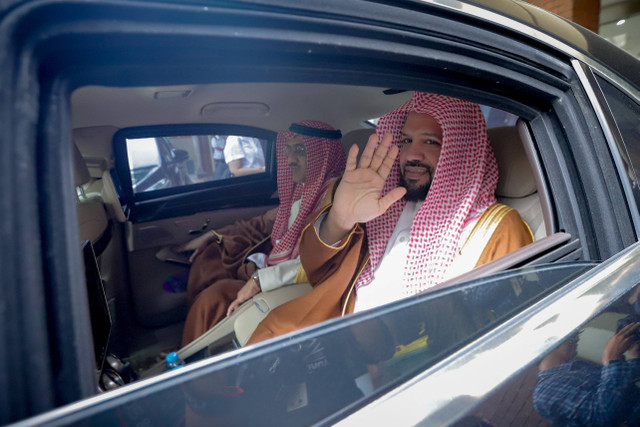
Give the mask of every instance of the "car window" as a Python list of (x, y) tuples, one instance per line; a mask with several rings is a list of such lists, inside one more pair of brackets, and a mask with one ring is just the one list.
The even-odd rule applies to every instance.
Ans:
[(602, 78), (598, 76), (598, 82), (606, 99), (617, 125), (623, 140), (624, 144), (620, 154), (625, 163), (627, 176), (631, 183), (636, 201), (640, 203), (640, 183), (638, 180), (638, 173), (640, 166), (640, 105)]
[(566, 339), (543, 357), (537, 357), (516, 376), (481, 402), (473, 412), (462, 419), (455, 425), (525, 425), (529, 426), (548, 425), (640, 425), (640, 389), (634, 384), (640, 375), (640, 322), (640, 303), (638, 299), (639, 285), (613, 302), (584, 326), (576, 330)]
[[(113, 134), (113, 147), (118, 185), (117, 190), (120, 203), (127, 206), (129, 220), (136, 223), (180, 216), (214, 209), (222, 205), (258, 204), (267, 202), (275, 190), (275, 150), (276, 132), (256, 127), (225, 124), (175, 124), (123, 128)], [(229, 201), (228, 193), (231, 186), (242, 190), (234, 192), (237, 200)]]
[(266, 169), (265, 153), (267, 149), (267, 139), (240, 135), (219, 135), (194, 135), (162, 136), (150, 138), (126, 138), (126, 146), (133, 193), (149, 192), (162, 189), (173, 188), (255, 174), (264, 173)]
[(185, 417), (192, 422), (244, 425), (305, 425), (320, 421), (331, 415), (356, 408), (412, 377), (499, 324), (550, 292), (591, 268), (595, 264), (580, 262), (529, 267), (502, 273), (431, 293), (423, 294), (366, 312), (334, 320), (287, 338), (277, 339), (266, 345), (246, 348), (219, 358), (192, 364), (193, 369), (181, 368), (173, 378), (157, 377), (138, 392), (106, 400), (100, 404), (100, 411), (87, 416), (99, 420), (175, 424)]

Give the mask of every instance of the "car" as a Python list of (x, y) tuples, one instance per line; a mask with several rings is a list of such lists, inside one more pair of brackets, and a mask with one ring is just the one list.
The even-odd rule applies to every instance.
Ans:
[[(175, 425), (189, 424), (280, 425), (391, 423), (406, 425), (545, 425), (532, 400), (540, 360), (580, 330), (579, 357), (599, 363), (608, 337), (615, 333), (618, 320), (631, 313), (639, 276), (640, 192), (636, 170), (640, 161), (640, 62), (593, 33), (531, 5), (514, 1), (407, 0), (390, 3), (350, 0), (316, 2), (272, 1), (128, 0), (109, 1), (10, 0), (0, 5), (1, 105), (2, 237), (0, 320), (0, 423), (22, 425), (116, 424)], [(188, 258), (174, 250), (177, 245), (236, 220), (250, 218), (278, 205), (274, 146), (277, 132), (302, 119), (322, 120), (342, 130), (344, 147), (365, 142), (379, 117), (409, 99), (412, 91), (436, 92), (481, 104), (500, 170), (499, 200), (519, 211), (537, 237), (533, 244), (419, 295), (249, 346), (235, 332), (216, 335), (200, 347), (178, 348), (187, 306), (186, 293), (165, 291), (163, 284), (186, 274)], [(265, 171), (248, 175), (216, 174), (216, 148), (231, 136), (252, 139), (262, 150)], [(186, 365), (168, 370), (163, 355), (176, 349)], [(372, 337), (373, 346), (359, 341), (361, 336)]]

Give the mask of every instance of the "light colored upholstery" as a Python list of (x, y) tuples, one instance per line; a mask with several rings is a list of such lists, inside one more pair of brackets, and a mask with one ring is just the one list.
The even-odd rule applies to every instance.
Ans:
[(119, 222), (125, 222), (127, 218), (120, 202), (119, 197), (114, 184), (109, 170), (105, 170), (102, 175), (102, 183), (101, 194), (102, 198), (110, 217)]
[(85, 185), (91, 181), (91, 176), (88, 168), (76, 144), (73, 144), (73, 154), (74, 170), (75, 186), (78, 187)]
[(496, 127), (488, 130), (489, 137), (498, 164), (499, 178), (496, 194), (498, 201), (517, 210), (521, 216), (530, 226), (536, 240), (546, 236), (546, 232), (542, 210), (537, 191), (534, 177), (516, 127)]
[(369, 137), (369, 136), (375, 133), (375, 129), (359, 129), (348, 132), (342, 138), (342, 143), (346, 153), (348, 154), (350, 148), (354, 143), (359, 147), (358, 160), (367, 142)]
[(92, 180), (85, 162), (78, 148), (74, 142), (73, 147), (73, 153), (74, 171), (76, 190), (78, 193), (78, 202), (77, 207), (80, 237), (82, 241), (88, 240), (95, 243), (102, 237), (108, 226), (108, 218), (103, 204), (101, 198), (89, 197), (85, 194), (85, 188), (90, 185)]
[(93, 126), (95, 127), (75, 128), (72, 132), (72, 139), (83, 154), (84, 160), (93, 178), (100, 178), (104, 171), (112, 167), (113, 163), (113, 136), (119, 129), (113, 126)]

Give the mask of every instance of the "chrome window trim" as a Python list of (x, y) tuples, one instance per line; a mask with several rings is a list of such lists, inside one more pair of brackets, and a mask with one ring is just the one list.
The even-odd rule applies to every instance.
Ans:
[(620, 147), (626, 147), (618, 127), (606, 100), (593, 74), (588, 66), (574, 59), (571, 63), (580, 81), (595, 112), (614, 160), (618, 173), (621, 177), (622, 186), (629, 206), (636, 234), (636, 236), (640, 235), (640, 213), (634, 197), (631, 185), (627, 176), (627, 169), (619, 152)]
[(543, 177), (545, 176), (540, 160), (535, 151), (535, 145), (531, 131), (528, 124), (520, 117), (516, 123), (516, 128), (523, 145), (526, 155), (533, 172), (535, 184), (539, 199), (544, 221), (546, 236), (550, 236), (555, 233), (555, 211), (552, 204), (549, 189), (546, 181)]
[(506, 29), (513, 30), (543, 43), (571, 57), (575, 58), (588, 65), (612, 83), (627, 93), (640, 103), (640, 91), (625, 80), (619, 77), (603, 64), (597, 61), (558, 39), (533, 27), (500, 14), (483, 8), (456, 0), (418, 0), (418, 1), (438, 7), (451, 10), (474, 17), (482, 19), (498, 25)]
[(640, 243), (635, 243), (539, 302), (411, 380), (372, 402), (337, 424), (343, 426), (356, 426), (374, 424), (446, 426), (472, 410), (486, 395), (535, 360), (528, 355), (542, 355), (588, 321), (612, 301), (620, 297), (637, 283), (640, 276)]

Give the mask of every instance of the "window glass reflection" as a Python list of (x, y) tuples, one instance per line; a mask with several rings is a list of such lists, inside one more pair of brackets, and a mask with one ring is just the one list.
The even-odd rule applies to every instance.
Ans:
[(631, 183), (636, 202), (640, 207), (640, 183), (638, 179), (640, 168), (640, 106), (630, 98), (600, 77), (598, 77), (598, 82), (601, 88), (613, 115), (624, 142), (624, 146), (619, 148), (619, 152), (624, 164), (627, 176)]
[[(530, 305), (538, 299), (593, 267), (592, 263), (572, 263), (523, 268), (435, 292), (420, 295), (369, 311), (333, 320), (270, 345), (252, 347), (237, 353), (233, 352), (186, 374), (161, 381), (150, 388), (116, 398), (94, 415), (99, 422), (109, 419), (140, 422), (157, 418), (173, 425), (186, 421), (186, 425), (309, 425), (361, 406), (417, 374)], [(195, 361), (187, 359), (187, 366)]]
[(535, 361), (495, 393), (484, 400), (471, 414), (464, 418), (464, 422), (484, 423), (473, 425), (576, 426), (640, 426), (640, 390), (636, 384), (640, 379), (640, 302), (638, 298), (640, 285), (631, 290), (542, 358)]
[(168, 136), (149, 138), (127, 138), (126, 143), (132, 184), (134, 193), (144, 192), (177, 187), (265, 172), (266, 166), (265, 155), (267, 141), (264, 139), (239, 135), (187, 135), (185, 136)]

